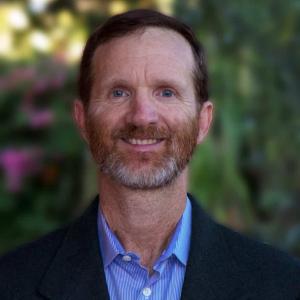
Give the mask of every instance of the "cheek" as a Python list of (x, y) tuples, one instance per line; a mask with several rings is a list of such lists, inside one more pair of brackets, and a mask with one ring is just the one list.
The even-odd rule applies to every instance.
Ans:
[(121, 117), (119, 111), (110, 107), (107, 107), (107, 105), (102, 105), (96, 107), (94, 106), (91, 110), (90, 108), (88, 118), (90, 121), (90, 125), (91, 123), (94, 128), (94, 129), (105, 128), (105, 131), (109, 131), (119, 124), (121, 123), (122, 115)]
[(100, 120), (104, 120), (103, 119), (108, 116), (107, 109), (106, 105), (100, 100), (98, 101), (94, 100), (90, 105), (88, 109), (88, 118), (94, 122), (94, 123)]
[(197, 110), (196, 102), (189, 99), (181, 99), (176, 101), (167, 103), (161, 103), (158, 107), (158, 109), (162, 117), (165, 118), (174, 124), (177, 124), (184, 121), (189, 120), (190, 120), (195, 117)]
[(118, 115), (117, 111), (110, 110), (109, 112), (106, 112), (98, 110), (93, 112), (93, 114), (90, 114), (88, 119), (87, 126), (90, 146), (94, 149), (99, 149), (105, 147), (111, 150), (116, 142), (114, 137), (116, 132), (117, 132), (123, 127), (124, 127), (119, 115)]
[(196, 117), (194, 112), (181, 110), (181, 111), (176, 110), (178, 111), (172, 112), (167, 112), (163, 115), (163, 119), (164, 121), (172, 131), (177, 132), (181, 132), (186, 130), (186, 128), (190, 126), (191, 122), (195, 123), (194, 122)]

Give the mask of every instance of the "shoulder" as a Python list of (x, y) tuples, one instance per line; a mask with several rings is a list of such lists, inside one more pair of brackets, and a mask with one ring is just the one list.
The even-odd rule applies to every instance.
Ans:
[(0, 292), (2, 299), (14, 299), (12, 295), (23, 294), (32, 293), (29, 290), (39, 282), (43, 276), (47, 268), (60, 246), (67, 232), (67, 228), (63, 229), (60, 229), (49, 234), (35, 241), (20, 247), (4, 255), (0, 259)]
[(238, 262), (240, 266), (249, 270), (265, 270), (266, 273), (270, 272), (273, 278), (277, 274), (273, 274), (273, 270), (281, 271), (278, 275), (282, 275), (291, 271), (297, 272), (300, 276), (300, 260), (272, 246), (248, 237), (237, 232), (222, 225), (217, 224), (221, 235), (235, 261)]
[[(227, 286), (231, 285), (233, 290), (237, 292), (246, 293), (251, 295), (253, 299), (295, 299), (300, 296), (300, 260), (272, 246), (250, 238), (216, 222), (209, 217), (193, 200), (192, 241), (190, 255), (194, 264), (197, 261), (198, 257), (202, 256), (202, 264), (198, 267), (204, 268), (208, 277), (216, 282), (216, 285)], [(195, 268), (195, 272), (199, 272), (199, 270)]]
[[(0, 257), (0, 272), (8, 268), (12, 265), (13, 263), (14, 267), (21, 266), (25, 267), (27, 263), (28, 264), (34, 263), (33, 264), (49, 259), (50, 256), (55, 254), (55, 252), (62, 240), (65, 234), (67, 229), (66, 228), (60, 229), (52, 232), (34, 241), (21, 246), (14, 250), (7, 253)], [(32, 263), (31, 260), (35, 260)]]
[(81, 244), (83, 237), (89, 238), (94, 237), (94, 231), (90, 232), (96, 225), (98, 202), (97, 197), (85, 211), (82, 215), (75, 219), (66, 226), (56, 230), (32, 242), (26, 244), (0, 257), (0, 277), (6, 269), (10, 269), (13, 265), (15, 269), (23, 268), (24, 269), (29, 268), (31, 269), (35, 267), (39, 268), (43, 265), (52, 260), (56, 253), (66, 240), (69, 247), (70, 252), (77, 246)]
[(53, 271), (56, 277), (51, 279), (51, 286), (55, 281), (59, 283), (59, 278), (70, 279), (69, 274), (80, 264), (86, 259), (87, 253), (98, 253), (97, 230), (97, 221), (98, 199), (97, 197), (86, 210), (83, 215), (76, 219), (67, 226), (57, 230), (35, 241), (21, 247), (5, 255), (0, 258), (0, 291), (1, 299), (37, 299), (35, 298), (37, 288), (40, 287), (48, 272)]
[(254, 294), (270, 295), (275, 299), (294, 299), (294, 295), (300, 296), (300, 260), (270, 245), (254, 240), (221, 225), (217, 224), (223, 240), (236, 266), (236, 269), (241, 277), (248, 278), (246, 284), (251, 289), (253, 289)]
[(192, 216), (193, 220), (193, 234), (192, 238), (197, 240), (195, 241), (200, 248), (204, 243), (211, 251), (213, 246), (219, 252), (222, 250), (235, 261), (237, 262), (240, 268), (244, 268), (248, 270), (263, 269), (271, 271), (276, 268), (279, 270), (280, 268), (300, 271), (300, 260), (268, 244), (258, 241), (214, 221), (211, 217), (207, 215), (191, 196), (189, 196), (192, 200), (192, 206), (193, 212)]

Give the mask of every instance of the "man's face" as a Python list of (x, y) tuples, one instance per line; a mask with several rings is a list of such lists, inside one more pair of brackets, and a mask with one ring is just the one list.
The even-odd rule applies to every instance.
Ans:
[(102, 173), (108, 175), (117, 182), (130, 188), (139, 189), (151, 189), (161, 187), (171, 182), (186, 166), (191, 157), (197, 143), (199, 128), (199, 114), (195, 97), (192, 73), (194, 64), (193, 54), (188, 43), (177, 32), (155, 28), (149, 28), (144, 31), (120, 38), (115, 39), (97, 48), (93, 60), (93, 73), (94, 79), (88, 111), (85, 117), (85, 125), (86, 137), (92, 154)]

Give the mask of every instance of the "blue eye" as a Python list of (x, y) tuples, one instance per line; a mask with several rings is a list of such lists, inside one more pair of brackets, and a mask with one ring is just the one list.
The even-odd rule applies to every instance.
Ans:
[(127, 94), (124, 90), (120, 89), (116, 89), (112, 91), (113, 98), (114, 97), (122, 97), (126, 96), (124, 97), (128, 96), (128, 92)]
[(174, 92), (172, 90), (168, 89), (163, 89), (161, 92), (161, 96), (166, 97), (170, 97), (174, 96)]

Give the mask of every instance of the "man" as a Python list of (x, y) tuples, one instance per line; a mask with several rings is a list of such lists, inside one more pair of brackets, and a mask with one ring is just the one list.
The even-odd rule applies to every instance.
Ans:
[(74, 105), (74, 117), (82, 136), (88, 145), (99, 170), (99, 195), (84, 215), (70, 225), (3, 257), (0, 262), (0, 299), (168, 299), (172, 300), (179, 299), (297, 299), (300, 295), (300, 262), (270, 247), (252, 241), (214, 222), (200, 209), (191, 195), (187, 195), (187, 165), (197, 144), (201, 144), (209, 129), (212, 118), (213, 104), (208, 100), (207, 83), (207, 74), (202, 48), (189, 28), (175, 19), (150, 10), (136, 10), (112, 17), (89, 38), (82, 57), (79, 81), (79, 98)]

